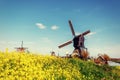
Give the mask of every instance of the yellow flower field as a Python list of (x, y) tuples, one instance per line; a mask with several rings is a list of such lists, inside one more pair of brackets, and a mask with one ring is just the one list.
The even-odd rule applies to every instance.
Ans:
[(83, 61), (79, 59), (65, 58), (59, 58), (51, 56), (46, 56), (35, 54), (30, 53), (30, 54), (25, 53), (11, 52), (0, 52), (0, 80), (101, 80), (105, 78), (107, 80), (111, 80), (109, 79), (115, 80), (119, 80), (120, 78), (120, 76), (118, 72), (120, 72), (120, 68), (118, 67), (100, 66), (96, 65), (91, 61)]

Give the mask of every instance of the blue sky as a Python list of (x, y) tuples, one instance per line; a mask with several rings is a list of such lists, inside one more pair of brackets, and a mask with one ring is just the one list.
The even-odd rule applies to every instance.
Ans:
[(65, 52), (72, 53), (73, 49), (72, 44), (65, 47), (61, 49), (58, 49), (58, 45), (63, 43), (73, 38), (69, 27), (68, 20), (72, 20), (72, 21), (76, 34), (79, 34), (87, 30), (91, 30), (91, 33), (84, 38), (86, 38), (85, 45), (88, 49), (90, 56), (98, 56), (96, 55), (100, 53), (102, 54), (106, 53), (107, 54), (111, 57), (120, 57), (120, 50), (119, 52), (120, 46), (120, 36), (119, 38), (120, 32), (120, 1), (118, 0), (0, 0), (0, 50), (4, 52), (5, 48), (9, 48), (10, 51), (15, 50), (14, 47), (18, 47), (21, 45), (21, 41), (24, 41), (24, 46), (29, 48), (29, 51), (33, 52), (37, 52), (41, 53), (46, 54), (53, 50), (61, 55), (65, 55), (67, 53)]

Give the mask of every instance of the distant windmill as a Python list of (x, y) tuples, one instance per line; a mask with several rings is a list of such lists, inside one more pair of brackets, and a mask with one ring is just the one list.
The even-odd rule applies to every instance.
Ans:
[(85, 41), (84, 36), (86, 35), (91, 32), (90, 31), (90, 30), (83, 32), (83, 33), (76, 36), (73, 28), (72, 22), (69, 20), (68, 23), (69, 21), (69, 25), (73, 36), (74, 36), (73, 40), (70, 40), (61, 45), (57, 46), (60, 48), (61, 48), (70, 44), (73, 42), (73, 46), (74, 48), (73, 54), (74, 52), (76, 56), (76, 54), (80, 56), (78, 57), (84, 57), (84, 55), (88, 55), (89, 54), (85, 54), (83, 53), (82, 55), (83, 50), (82, 52), (82, 48), (86, 49), (88, 48), (85, 48), (84, 43), (84, 39)]
[(23, 42), (22, 40), (21, 47), (16, 47), (15, 49), (19, 52), (25, 52), (27, 48), (28, 49), (29, 48), (23, 47)]

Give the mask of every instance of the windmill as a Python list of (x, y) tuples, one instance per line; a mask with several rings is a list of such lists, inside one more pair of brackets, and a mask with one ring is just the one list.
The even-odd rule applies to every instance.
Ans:
[(68, 22), (73, 36), (73, 40), (70, 40), (58, 46), (58, 48), (61, 48), (70, 44), (73, 43), (74, 50), (72, 54), (77, 53), (75, 54), (79, 55), (80, 59), (81, 58), (83, 57), (82, 52), (82, 48), (85, 49), (88, 49), (86, 48), (85, 48), (84, 43), (84, 36), (88, 34), (89, 32), (90, 34), (90, 30), (88, 30), (78, 35), (75, 35), (74, 29), (72, 23), (70, 19)]
[(21, 47), (16, 47), (15, 49), (19, 52), (25, 52), (27, 48), (28, 49), (29, 48), (23, 47), (23, 42), (22, 40)]

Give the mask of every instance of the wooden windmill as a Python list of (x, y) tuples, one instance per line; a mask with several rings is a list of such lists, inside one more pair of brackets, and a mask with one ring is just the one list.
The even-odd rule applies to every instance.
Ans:
[[(73, 43), (74, 50), (72, 54), (77, 53), (75, 54), (79, 55), (80, 58), (84, 57), (85, 54), (82, 54), (83, 51), (82, 50), (84, 49), (88, 49), (86, 48), (85, 48), (84, 43), (84, 36), (88, 34), (89, 32), (90, 34), (90, 30), (88, 30), (78, 35), (75, 35), (74, 29), (71, 21), (69, 19), (68, 23), (69, 21), (69, 25), (73, 36), (74, 36), (73, 40), (70, 40), (66, 42), (65, 43), (58, 46), (60, 48), (61, 48), (70, 44)], [(86, 55), (87, 55), (87, 54), (86, 53)], [(83, 48), (83, 49), (82, 49), (82, 48)]]
[(23, 42), (22, 40), (21, 47), (16, 47), (15, 49), (19, 52), (24, 52), (29, 48), (23, 47)]

